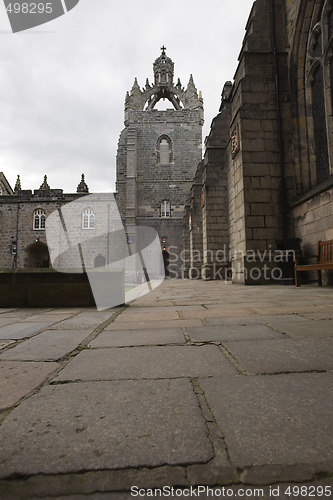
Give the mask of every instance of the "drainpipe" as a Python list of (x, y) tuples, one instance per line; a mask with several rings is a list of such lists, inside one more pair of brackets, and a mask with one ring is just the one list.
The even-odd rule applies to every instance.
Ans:
[(16, 252), (13, 259), (13, 266), (12, 264), (13, 269), (16, 269), (17, 267), (18, 247), (19, 227), (19, 212), (20, 208), (19, 197), (18, 199), (17, 208), (16, 227)]
[(280, 100), (280, 88), (278, 76), (278, 55), (276, 47), (276, 36), (275, 23), (276, 19), (274, 7), (274, 0), (271, 0), (270, 4), (271, 12), (271, 41), (274, 63), (275, 83), (275, 87), (277, 110), (278, 139), (279, 144), (280, 168), (280, 185), (282, 226), (283, 238), (287, 238), (287, 225), (286, 202), (285, 191), (286, 185), (285, 181), (284, 158), (285, 160), (284, 154), (282, 132), (282, 124)]

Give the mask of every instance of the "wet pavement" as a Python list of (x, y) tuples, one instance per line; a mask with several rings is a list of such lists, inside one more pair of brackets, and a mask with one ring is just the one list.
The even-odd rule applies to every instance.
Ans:
[(159, 288), (128, 305), (100, 312), (93, 309), (0, 309), (0, 499), (59, 498), (65, 499), (96, 498), (124, 499), (152, 497), (155, 487), (167, 496), (181, 497), (220, 498), (298, 498), (329, 498), (333, 484), (333, 290), (329, 287), (257, 286), (230, 285), (220, 281), (165, 280)]

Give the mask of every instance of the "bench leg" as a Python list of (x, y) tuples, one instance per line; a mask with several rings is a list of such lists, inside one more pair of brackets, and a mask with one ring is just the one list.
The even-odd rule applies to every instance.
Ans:
[(300, 287), (300, 283), (298, 278), (298, 274), (296, 268), (295, 269), (295, 285), (298, 287)]
[(321, 270), (318, 270), (317, 273), (318, 281), (318, 285), (321, 286), (322, 286), (322, 279)]

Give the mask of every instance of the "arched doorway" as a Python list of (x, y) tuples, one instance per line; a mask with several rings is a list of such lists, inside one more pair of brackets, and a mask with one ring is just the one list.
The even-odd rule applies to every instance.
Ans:
[(162, 251), (162, 252), (164, 267), (165, 277), (169, 277), (169, 253), (165, 250)]
[(50, 264), (50, 259), (47, 245), (44, 242), (37, 241), (29, 245), (25, 250), (25, 257), (24, 259), (25, 267), (32, 268), (49, 268)]
[(102, 255), (97, 255), (94, 261), (94, 266), (95, 268), (100, 267), (105, 267), (106, 264), (106, 260), (104, 256)]

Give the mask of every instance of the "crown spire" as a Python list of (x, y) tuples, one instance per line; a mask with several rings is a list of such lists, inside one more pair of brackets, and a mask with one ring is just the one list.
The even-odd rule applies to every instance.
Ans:
[(155, 61), (153, 66), (155, 81), (155, 86), (173, 86), (174, 64), (172, 60), (166, 54), (166, 47), (163, 45), (161, 48), (162, 53)]

